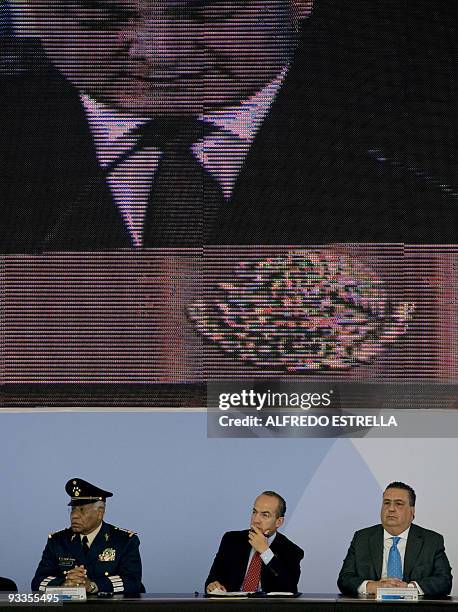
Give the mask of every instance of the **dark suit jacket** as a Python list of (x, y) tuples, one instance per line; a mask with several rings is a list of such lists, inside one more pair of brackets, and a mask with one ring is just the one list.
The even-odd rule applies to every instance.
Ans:
[[(234, 531), (225, 533), (222, 539), (205, 584), (205, 591), (208, 584), (214, 581), (219, 581), (229, 591), (239, 591), (243, 582), (247, 568), (251, 547), (248, 540), (248, 530)], [(272, 591), (297, 592), (300, 573), (300, 563), (304, 554), (303, 550), (296, 545), (278, 531), (270, 547), (275, 557), (266, 565), (262, 563), (261, 576), (261, 586), (263, 591), (268, 592)]]
[(99, 591), (114, 592), (137, 593), (146, 591), (141, 582), (142, 567), (139, 551), (139, 539), (134, 533), (103, 523), (101, 529), (94, 540), (86, 557), (83, 551), (79, 534), (76, 534), (69, 528), (50, 535), (31, 585), (33, 591), (43, 590), (48, 586), (60, 586), (65, 579), (65, 572), (78, 565), (84, 565), (87, 570), (88, 577), (97, 584)]
[[(437, 533), (412, 524), (409, 532), (404, 559), (403, 578), (405, 582), (414, 581), (419, 584), (425, 595), (433, 597), (448, 595), (452, 587), (452, 580), (451, 569), (445, 552), (443, 537)], [(383, 525), (377, 525), (356, 532), (351, 543), (338, 578), (338, 586), (342, 593), (350, 595), (357, 595), (357, 591), (362, 582), (366, 580), (378, 581), (381, 577), (383, 557)]]
[[(444, 48), (436, 57), (429, 47), (433, 70), (407, 55), (398, 42), (404, 40), (388, 16), (392, 0), (376, 3), (318, 1), (312, 18), (306, 21), (297, 54), (279, 94), (256, 137), (237, 180), (231, 199), (216, 219), (206, 240), (211, 244), (323, 244), (331, 242), (369, 242), (456, 243), (454, 220), (456, 201), (451, 178), (451, 104), (447, 101), (448, 89), (435, 74), (449, 84)], [(97, 161), (92, 136), (77, 92), (45, 59), (39, 48), (4, 39), (0, 55), (7, 58), (0, 83), (0, 172), (3, 178), (0, 211), (0, 249), (4, 252), (39, 252), (45, 250), (100, 250), (132, 246)], [(190, 236), (190, 247), (199, 245)]]
[(0, 577), (0, 591), (17, 592), (17, 587), (16, 583), (12, 580), (7, 578)]

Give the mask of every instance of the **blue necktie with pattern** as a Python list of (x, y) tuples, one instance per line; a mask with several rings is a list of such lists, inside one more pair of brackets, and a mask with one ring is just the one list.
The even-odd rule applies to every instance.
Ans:
[(398, 542), (401, 538), (399, 536), (395, 536), (391, 538), (393, 543), (389, 551), (387, 566), (387, 577), (393, 578), (397, 578), (402, 580), (403, 576), (401, 557), (400, 553), (397, 547)]

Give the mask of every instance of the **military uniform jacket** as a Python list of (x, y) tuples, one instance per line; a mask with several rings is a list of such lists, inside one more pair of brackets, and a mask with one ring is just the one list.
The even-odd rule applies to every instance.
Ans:
[(68, 571), (78, 565), (84, 565), (90, 580), (96, 583), (99, 592), (132, 593), (145, 592), (141, 580), (142, 569), (139, 548), (139, 539), (134, 533), (121, 529), (109, 524), (102, 523), (102, 527), (90, 547), (89, 551), (86, 556), (82, 547), (80, 535), (75, 533), (69, 528), (50, 535), (31, 585), (33, 591), (42, 591), (49, 586), (58, 586), (62, 584)]

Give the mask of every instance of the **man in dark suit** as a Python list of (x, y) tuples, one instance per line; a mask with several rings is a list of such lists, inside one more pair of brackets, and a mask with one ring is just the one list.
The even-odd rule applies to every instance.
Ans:
[(145, 592), (141, 580), (142, 571), (139, 550), (139, 539), (134, 533), (103, 522), (106, 498), (113, 494), (78, 478), (73, 478), (66, 483), (66, 491), (71, 497), (71, 527), (50, 535), (31, 585), (33, 591), (43, 591), (52, 586), (84, 587), (88, 594), (94, 595), (99, 592), (130, 593)]
[(224, 591), (270, 591), (297, 592), (300, 573), (300, 562), (304, 555), (303, 550), (277, 531), (284, 521), (286, 506), (285, 500), (274, 491), (265, 491), (256, 498), (252, 512), (250, 530), (226, 532), (222, 539), (205, 584), (205, 589), (208, 594), (218, 589)]
[[(317, 2), (311, 17), (312, 0), (215, 0), (184, 3), (171, 0), (135, 1), (56, 2), (31, 3), (36, 29), (47, 57), (35, 46), (11, 49), (11, 40), (4, 40), (0, 122), (2, 131), (0, 171), (3, 175), (0, 248), (7, 253), (59, 250), (98, 250), (137, 246), (199, 246), (203, 244), (321, 244), (331, 242), (454, 242), (455, 193), (450, 175), (449, 107), (439, 82), (422, 87), (406, 82), (403, 67), (388, 65), (394, 56), (403, 54), (396, 27), (387, 33), (380, 24), (397, 23), (389, 11), (390, 1), (366, 8), (354, 3)], [(183, 142), (188, 136), (190, 120), (201, 116), (200, 136), (193, 144), (193, 158), (167, 153), (171, 138)], [(428, 68), (406, 57), (406, 64), (425, 75)], [(366, 45), (355, 45), (361, 31)], [(446, 66), (432, 74), (447, 74)], [(163, 183), (171, 187), (164, 196)]]
[(451, 569), (445, 551), (443, 537), (437, 533), (412, 524), (415, 512), (415, 492), (411, 487), (401, 482), (394, 482), (388, 485), (383, 495), (381, 514), (381, 524), (361, 530), (355, 533), (338, 578), (338, 586), (342, 593), (353, 596), (360, 594), (376, 594), (377, 588), (390, 587), (416, 587), (419, 593), (432, 597), (438, 597), (450, 594), (452, 583)]
[(6, 578), (0, 577), (0, 591), (17, 592), (17, 587), (16, 583), (12, 580), (8, 578)]

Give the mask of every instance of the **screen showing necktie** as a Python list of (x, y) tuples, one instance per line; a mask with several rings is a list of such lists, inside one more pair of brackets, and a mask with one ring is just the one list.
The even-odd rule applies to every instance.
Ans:
[(253, 556), (250, 563), (241, 588), (241, 591), (246, 592), (253, 592), (257, 590), (260, 581), (262, 560), (261, 561), (260, 553), (256, 551)]
[(387, 576), (391, 578), (397, 578), (402, 580), (403, 576), (401, 557), (400, 553), (397, 547), (400, 537), (396, 536), (392, 538), (392, 545), (389, 551), (388, 561), (387, 566)]
[(149, 146), (159, 148), (163, 153), (151, 187), (143, 227), (142, 246), (147, 247), (197, 247), (207, 243), (214, 226), (216, 216), (224, 202), (224, 195), (220, 185), (193, 155), (192, 145), (215, 131), (215, 125), (196, 119), (184, 118), (172, 120), (152, 120), (138, 129), (140, 137), (135, 149)]

